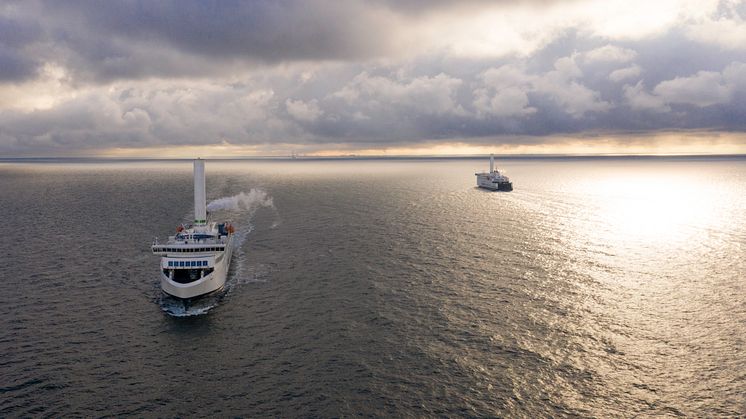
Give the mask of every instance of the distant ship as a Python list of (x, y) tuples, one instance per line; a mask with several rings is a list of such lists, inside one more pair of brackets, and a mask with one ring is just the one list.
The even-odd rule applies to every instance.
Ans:
[(477, 186), (483, 188), (495, 191), (512, 191), (513, 189), (512, 183), (509, 178), (494, 168), (494, 155), (490, 154), (490, 171), (487, 173), (483, 172), (475, 174), (477, 178)]
[(181, 299), (191, 299), (219, 291), (224, 287), (231, 260), (234, 228), (229, 224), (207, 221), (204, 160), (198, 159), (194, 161), (194, 195), (195, 217), (193, 225), (179, 225), (174, 236), (170, 236), (166, 244), (159, 244), (157, 238), (152, 246), (152, 253), (161, 256), (160, 267), (161, 288), (166, 294)]

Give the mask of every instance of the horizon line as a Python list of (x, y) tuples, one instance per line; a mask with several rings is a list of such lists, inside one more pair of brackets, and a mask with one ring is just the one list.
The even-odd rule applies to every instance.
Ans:
[(89, 155), (71, 156), (10, 156), (0, 157), (0, 162), (27, 160), (110, 160), (114, 161), (121, 160), (171, 160), (176, 161), (193, 160), (199, 158), (206, 160), (260, 160), (265, 159), (288, 160), (342, 159), (422, 159), (445, 158), (453, 159), (464, 158), (482, 158), (487, 157), (491, 154), (498, 158), (516, 159), (525, 158), (568, 158), (601, 157), (617, 158), (624, 157), (731, 157), (746, 157), (746, 153), (518, 153), (500, 154), (496, 153), (484, 154), (382, 154), (378, 155), (349, 153), (349, 154), (309, 155), (298, 154), (294, 155), (262, 155), (216, 156), (204, 157), (196, 155), (192, 157), (132, 156), (93, 156)]

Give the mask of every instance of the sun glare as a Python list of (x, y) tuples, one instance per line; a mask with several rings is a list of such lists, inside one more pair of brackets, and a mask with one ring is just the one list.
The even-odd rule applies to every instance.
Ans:
[(589, 234), (602, 234), (606, 243), (627, 243), (631, 241), (644, 241), (651, 245), (659, 245), (677, 243), (696, 229), (706, 227), (715, 220), (716, 209), (703, 179), (695, 175), (679, 177), (673, 177), (660, 174), (653, 176), (642, 175), (628, 175), (597, 179), (588, 186), (593, 195), (597, 197), (597, 215), (600, 223), (606, 227), (603, 231), (589, 232)]

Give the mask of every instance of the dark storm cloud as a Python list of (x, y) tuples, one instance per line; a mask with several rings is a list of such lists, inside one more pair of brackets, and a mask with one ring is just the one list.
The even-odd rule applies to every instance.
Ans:
[(287, 61), (351, 60), (378, 56), (392, 47), (391, 30), (376, 8), (366, 7), (358, 1), (338, 2), (329, 0), (239, 1), (164, 0), (155, 2), (131, 0), (104, 2), (79, 0), (61, 1), (40, 1), (17, 4), (18, 14), (39, 17), (42, 22), (40, 48), (35, 51), (49, 60), (64, 63), (78, 78), (99, 81), (155, 76), (166, 77), (224, 74), (227, 68), (249, 64), (269, 64)]
[(270, 61), (289, 59), (325, 59), (357, 57), (375, 48), (380, 39), (374, 40), (360, 29), (369, 27), (373, 22), (358, 9), (354, 2), (306, 1), (224, 1), (186, 0), (100, 2), (82, 0), (61, 2), (53, 1), (45, 3), (45, 7), (67, 20), (79, 21), (89, 27), (91, 32), (106, 37), (121, 38), (144, 43), (162, 43), (186, 52), (219, 57), (254, 57)]
[[(496, 137), (515, 144), (540, 143), (544, 137), (601, 132), (634, 133), (667, 130), (699, 130), (746, 132), (746, 50), (733, 38), (712, 38), (711, 26), (695, 27), (703, 22), (681, 22), (651, 36), (612, 39), (575, 26), (555, 31), (536, 49), (498, 55), (462, 56), (453, 52), (451, 43), (439, 49), (440, 36), (421, 50), (418, 45), (401, 53), (408, 39), (400, 34), (431, 14), (508, 4), (502, 1), (434, 2), (419, 1), (339, 2), (326, 0), (255, 2), (185, 0), (152, 2), (30, 1), (0, 6), (0, 106), (0, 154), (56, 153), (122, 147), (217, 144), (267, 145), (289, 143), (321, 148), (328, 144), (371, 146), (413, 145), (436, 140), (482, 143)], [(709, 24), (730, 28), (742, 22), (741, 9), (725, 6)], [(23, 99), (31, 104), (15, 107), (15, 95), (23, 95), (27, 85), (31, 90)], [(554, 2), (528, 1), (536, 6)]]
[(26, 49), (38, 39), (39, 27), (35, 23), (18, 19), (11, 18), (0, 15), (0, 82), (5, 81), (20, 81), (35, 76), (41, 63), (40, 61), (35, 59), (32, 54)]
[[(243, 1), (235, 0), (166, 0), (154, 2), (138, 0), (103, 2), (88, 0), (50, 1), (46, 0), (13, 3), (14, 20), (0, 15), (0, 36), (13, 49), (18, 46), (14, 39), (21, 36), (24, 43), (36, 42), (37, 47), (31, 53), (38, 59), (62, 63), (81, 81), (105, 82), (110, 80), (152, 77), (182, 77), (220, 75), (245, 65), (270, 64), (291, 61), (308, 61), (331, 60), (354, 61), (380, 57), (397, 50), (400, 39), (396, 38), (397, 18), (439, 11), (515, 4), (511, 1), (472, 0), (464, 2), (411, 0), (402, 2), (384, 1), (377, 2), (318, 0)], [(27, 54), (14, 56), (13, 75), (25, 71), (31, 76), (35, 69)], [(553, 0), (525, 0), (516, 4), (538, 4), (557, 3)], [(34, 21), (41, 22), (36, 28), (20, 27)]]

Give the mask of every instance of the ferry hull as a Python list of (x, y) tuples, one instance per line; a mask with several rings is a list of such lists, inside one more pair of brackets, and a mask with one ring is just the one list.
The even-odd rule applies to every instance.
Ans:
[(230, 250), (221, 263), (216, 264), (213, 272), (201, 279), (188, 283), (179, 283), (172, 280), (161, 271), (161, 288), (163, 292), (173, 297), (181, 299), (190, 299), (200, 297), (218, 291), (223, 288), (226, 282), (231, 256)]
[(484, 180), (478, 179), (477, 184), (478, 187), (494, 191), (501, 191), (508, 192), (513, 190), (512, 183), (510, 182), (493, 182), (488, 180)]
[(214, 272), (203, 279), (186, 284), (176, 283), (161, 273), (161, 287), (163, 292), (173, 297), (181, 299), (189, 299), (198, 297), (212, 293), (223, 288), (226, 281), (226, 274), (219, 275), (218, 272)]

